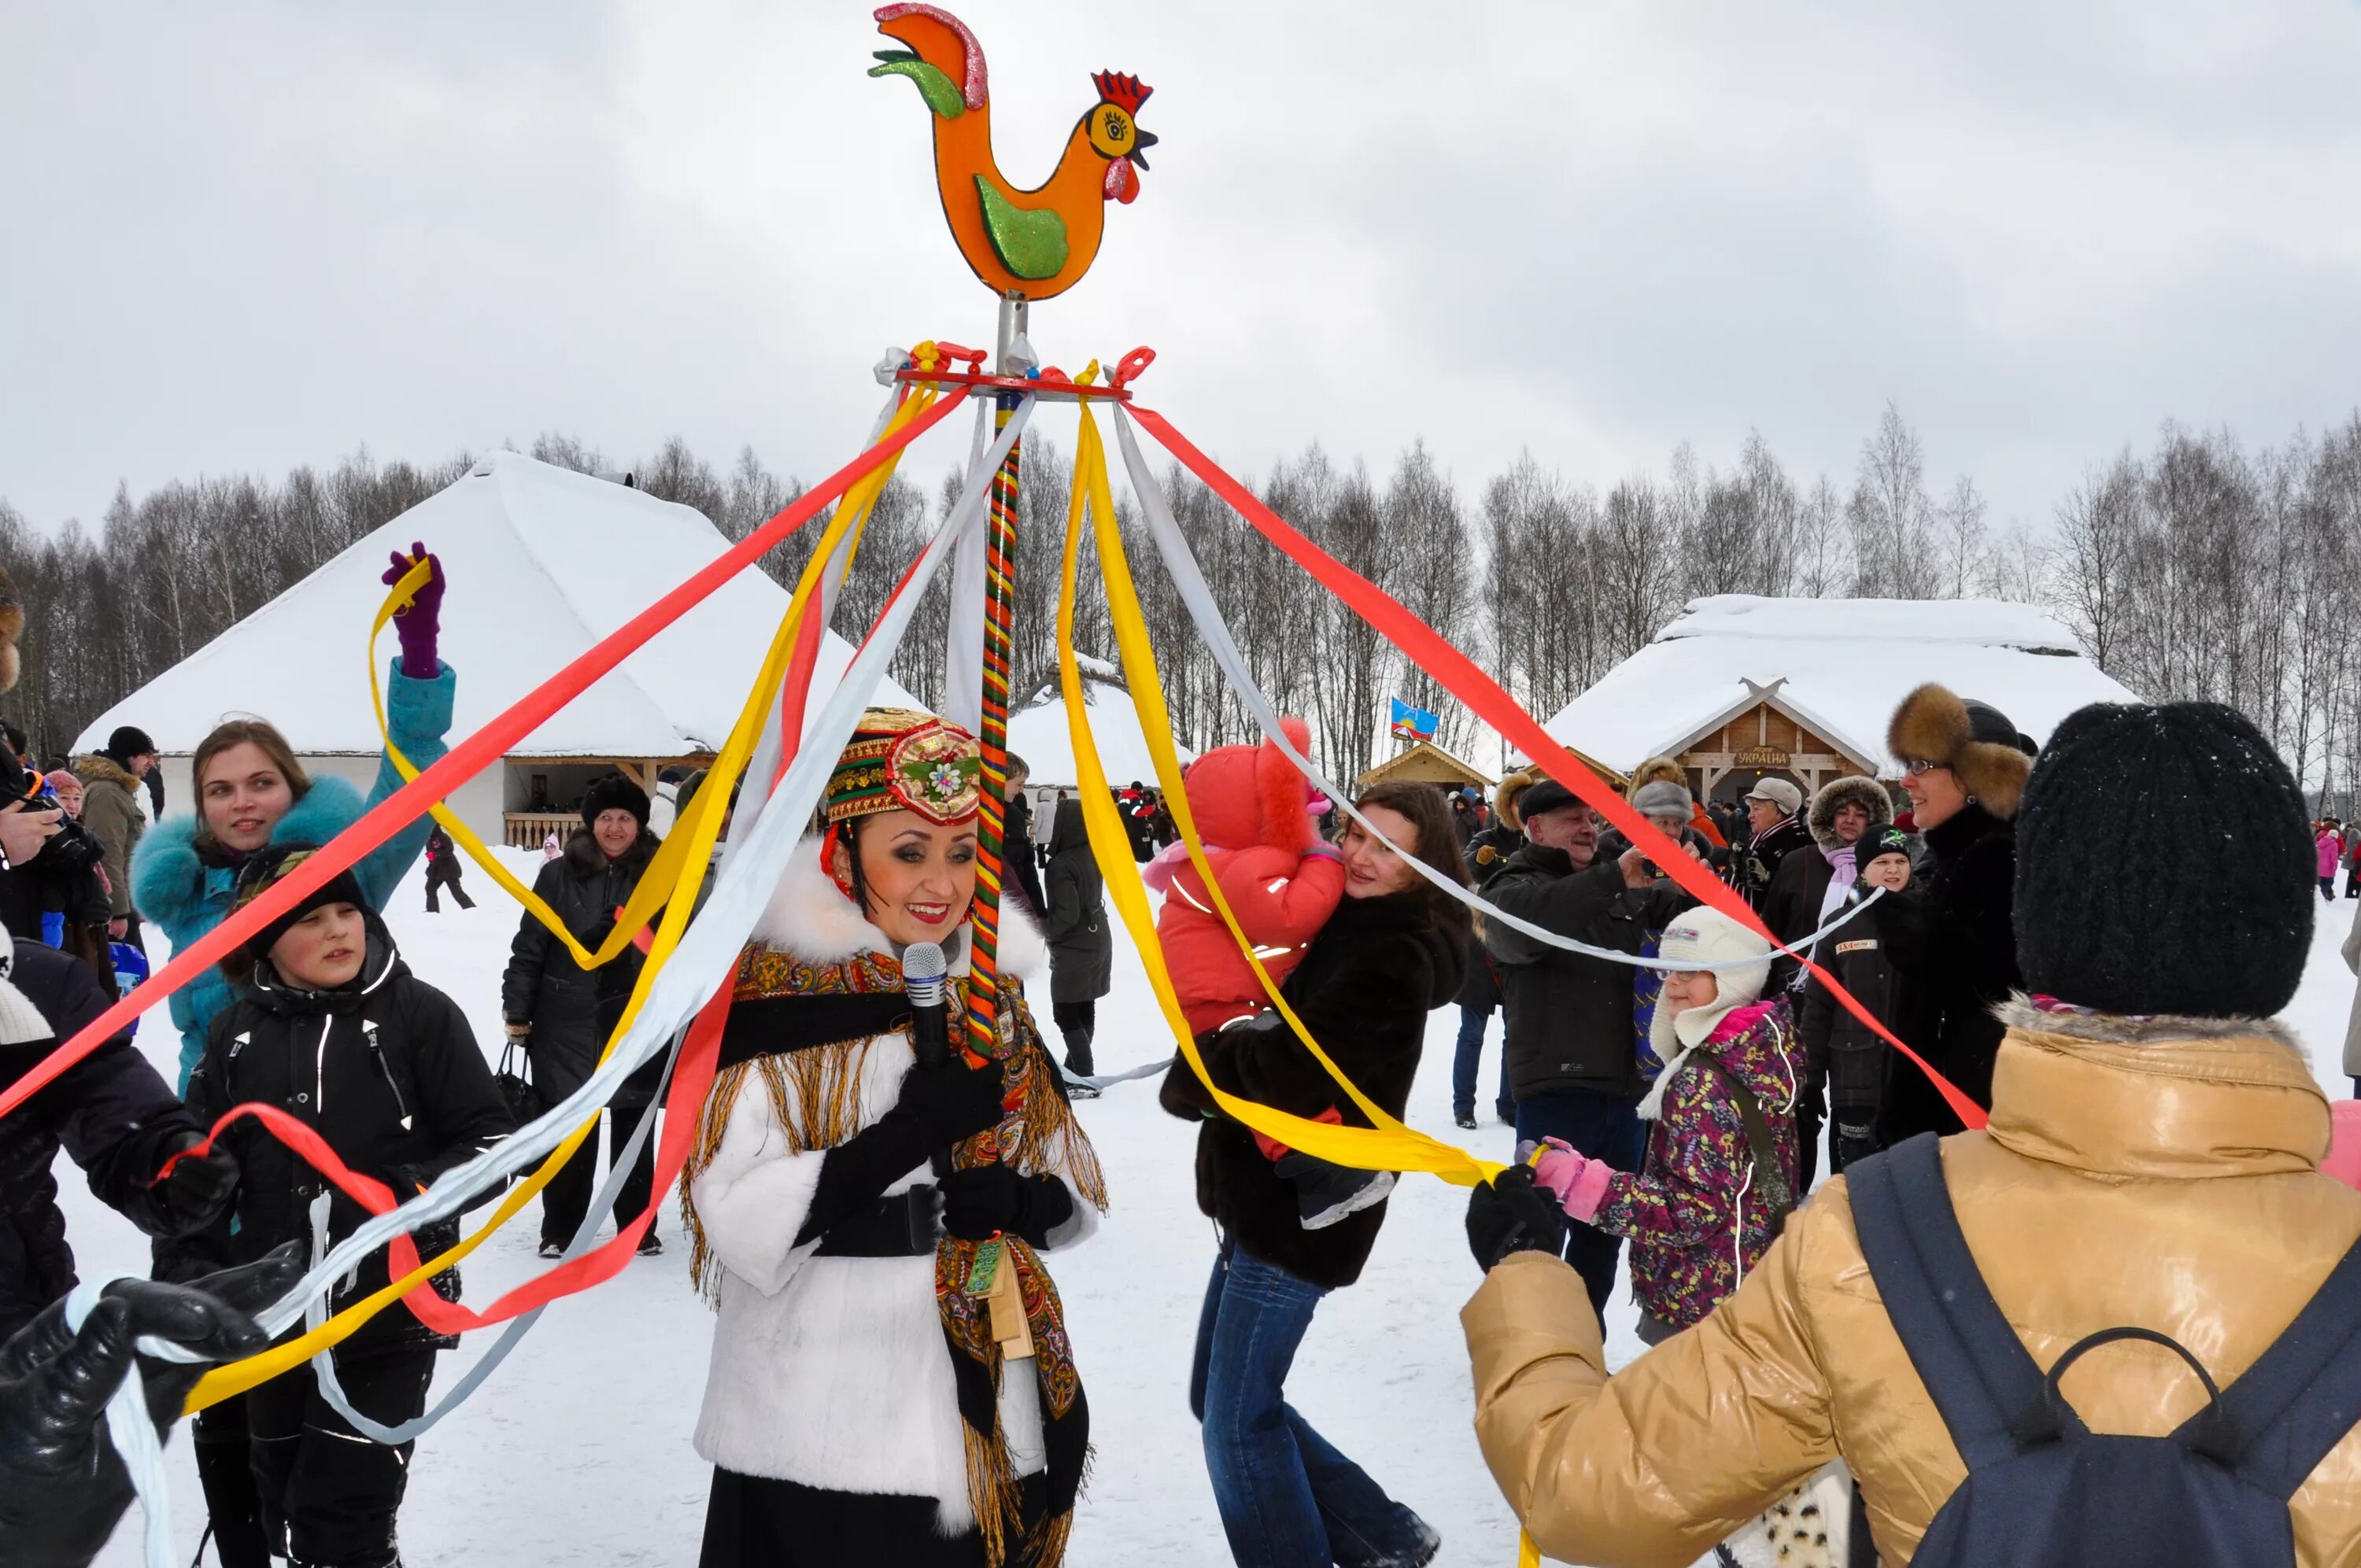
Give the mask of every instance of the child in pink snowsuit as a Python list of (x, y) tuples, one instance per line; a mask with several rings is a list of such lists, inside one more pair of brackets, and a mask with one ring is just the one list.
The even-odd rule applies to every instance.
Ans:
[[(1319, 835), (1316, 813), (1327, 805), (1273, 741), (1233, 746), (1205, 752), (1184, 776), (1187, 801), (1222, 893), (1272, 982), (1282, 983), (1342, 899), (1344, 878), (1340, 852)], [(1166, 897), (1158, 923), (1159, 941), (1189, 1026), (1199, 1037), (1233, 1026), (1280, 1026), (1259, 981), (1224, 924), (1182, 843), (1175, 842), (1152, 860), (1142, 875)], [(1298, 1186), (1305, 1228), (1321, 1228), (1383, 1197), (1390, 1179), (1371, 1197), (1372, 1175), (1316, 1162), (1258, 1133), (1257, 1144)], [(1281, 725), (1296, 750), (1309, 754), (1309, 729), (1301, 719), (1287, 717)], [(1341, 1110), (1331, 1105), (1315, 1119), (1341, 1123)]]

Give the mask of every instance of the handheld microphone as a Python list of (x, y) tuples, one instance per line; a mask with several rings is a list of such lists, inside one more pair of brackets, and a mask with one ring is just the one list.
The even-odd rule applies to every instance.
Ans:
[(910, 944), (905, 950), (902, 960), (904, 979), (912, 1011), (912, 1044), (917, 1065), (922, 1069), (936, 1069), (949, 1067), (951, 1063), (946, 1001), (948, 961), (940, 945), (929, 941)]

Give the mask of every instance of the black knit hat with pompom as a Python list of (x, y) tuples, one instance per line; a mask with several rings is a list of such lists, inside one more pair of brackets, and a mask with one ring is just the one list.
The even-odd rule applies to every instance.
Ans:
[(2268, 1018), (2294, 997), (2308, 957), (2316, 906), (2315, 852), (2301, 790), (2271, 744), (2245, 716), (2222, 704), (2088, 706), (2065, 718), (2038, 755), (2015, 824), (2015, 921), (2020, 967), (2028, 990), (2110, 1014)]

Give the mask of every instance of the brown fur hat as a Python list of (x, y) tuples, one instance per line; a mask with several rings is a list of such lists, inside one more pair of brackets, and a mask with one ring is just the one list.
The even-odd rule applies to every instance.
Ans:
[(1691, 783), (1687, 771), (1673, 757), (1658, 755), (1645, 759), (1631, 771), (1624, 792), (1627, 801), (1643, 785), (1655, 782), (1669, 782), (1688, 790)]
[(2012, 722), (1987, 704), (1966, 701), (1939, 685), (1930, 683), (1915, 689), (1900, 703), (1888, 728), (1888, 750), (1902, 761), (1922, 760), (1951, 768), (1964, 790), (1994, 817), (2006, 820), (2015, 817), (2033, 762)]
[(1870, 819), (1861, 842), (1867, 842), (1866, 834), (1893, 822), (1893, 804), (1885, 787), (1872, 778), (1848, 774), (1832, 780), (1812, 795), (1805, 822), (1815, 840), (1824, 848), (1833, 848), (1839, 843), (1835, 828), (1836, 814), (1845, 804), (1860, 805)]
[(16, 642), (23, 630), (24, 618), (23, 607), (12, 582), (4, 570), (0, 570), (0, 693), (5, 693), (16, 684), (19, 673), (19, 658)]
[(1517, 807), (1518, 800), (1531, 785), (1541, 781), (1543, 775), (1532, 769), (1522, 769), (1506, 773), (1497, 786), (1494, 802), (1496, 814), (1500, 823), (1514, 830), (1521, 831), (1523, 824)]

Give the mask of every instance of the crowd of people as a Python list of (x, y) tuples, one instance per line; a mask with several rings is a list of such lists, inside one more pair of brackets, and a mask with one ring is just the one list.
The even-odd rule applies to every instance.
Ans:
[[(1899, 781), (1759, 779), (1710, 801), (1671, 758), (1638, 763), (1611, 824), (1567, 781), (1526, 769), (1493, 795), (1380, 783), (1337, 809), (1268, 742), (1206, 752), (1186, 777), (1210, 876), (1159, 835), (1164, 803), (1136, 784), (1116, 804), (1161, 904), (1159, 938), (1204, 1072), (1176, 1061), (1159, 1101), (1195, 1129), (1195, 1192), (1217, 1235), (1186, 1389), (1224, 1541), (1239, 1564), (1420, 1568), (1441, 1534), (1286, 1397), (1319, 1303), (1368, 1269), (1396, 1179), (1293, 1148), (1237, 1119), (1239, 1101), (1348, 1128), (1404, 1113), (1434, 1011), (1459, 1007), (1452, 1109), (1475, 1127), (1493, 1013), (1504, 1020), (1490, 1111), (1515, 1128), (1517, 1160), (1469, 1196), (1466, 1231), (1483, 1282), (1464, 1311), (1478, 1445), (1519, 1519), (1546, 1553), (1582, 1563), (2350, 1562), (2359, 1553), (2361, 1194), (2328, 1176), (2330, 1106), (2278, 1025), (2308, 957), (2314, 894), (2346, 850), (2250, 723), (2205, 704), (2085, 708), (2037, 748), (1996, 707), (1927, 685), (1892, 717)], [(1082, 1121), (1113, 941), (1079, 797), (1035, 792), (1011, 758), (996, 989), (968, 995), (985, 771), (975, 738), (931, 713), (866, 712), (736, 967), (719, 1074), (697, 1113), (681, 1205), (691, 1272), (718, 1311), (711, 1369), (692, 1442), (712, 1468), (700, 1562), (1052, 1567), (1065, 1558), (1091, 1446), (1089, 1403), (1051, 1269), (1101, 1224), (1110, 1195)], [(566, 934), (523, 916), (500, 994), (528, 1080), (496, 1076), (457, 1003), (408, 967), (379, 912), (423, 852), (439, 868), (451, 849), (421, 820), (291, 904), (173, 1001), (179, 1085), (115, 1037), (0, 1124), (0, 1544), (8, 1562), (86, 1562), (130, 1496), (99, 1416), (143, 1332), (235, 1357), (261, 1343), (249, 1314), (366, 1214), (256, 1124), (204, 1134), (235, 1103), (276, 1104), (401, 1197), (423, 1190), (588, 1077), (642, 961), (579, 962), (613, 936), (658, 850), (648, 794), (621, 775), (598, 781), (534, 889)], [(137, 810), (155, 750), (136, 729), (46, 778), (0, 752), (8, 942), (0, 946), (0, 1083), (12, 1082), (106, 1007), (115, 970), (89, 938), (136, 945), (143, 920), (181, 949), (271, 891), (401, 781), (389, 762), (370, 795), (305, 772), (286, 736), (253, 718), (223, 724), (197, 750), (188, 814)], [(395, 1427), (421, 1412), (445, 1336), (398, 1308), (335, 1351), (335, 1390), (305, 1364), (198, 1416), (193, 1444), (220, 1562), (393, 1568), (411, 1446), (373, 1442), (344, 1413)], [(77, 1332), (62, 1314), (75, 1275), (49, 1167), (61, 1148), (155, 1245), (156, 1279), (112, 1286)], [(441, 569), (397, 626), (391, 736), (420, 766), (442, 754), (456, 677), (437, 653)], [(607, 1110), (620, 1226), (647, 1214), (660, 1062), (638, 1073)], [(543, 1193), (542, 1254), (582, 1245), (602, 1151), (590, 1137)], [(986, 1001), (997, 1025), (973, 1043), (939, 1034), (905, 983), (941, 963), (953, 1019)], [(1620, 1282), (1637, 1299), (1643, 1357), (1610, 1374), (1600, 1321)], [(80, 894), (56, 855), (78, 815), (93, 847)], [(331, 1311), (386, 1283), (382, 1252), (335, 1286)], [(148, 1386), (166, 1428), (189, 1384), (160, 1366)], [(1063, 1071), (1035, 1014), (1046, 996)]]

